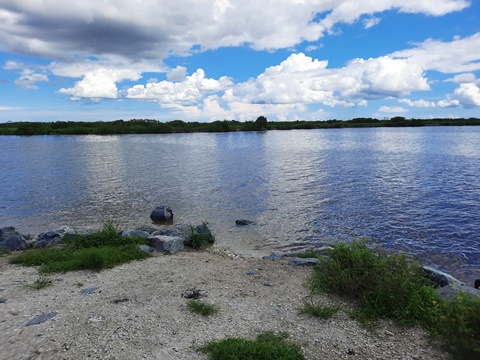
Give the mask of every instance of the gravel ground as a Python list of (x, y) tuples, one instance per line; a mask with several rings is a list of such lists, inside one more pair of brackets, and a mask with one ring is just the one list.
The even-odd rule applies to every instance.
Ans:
[[(48, 276), (53, 285), (39, 290), (26, 287), (40, 278), (37, 269), (8, 264), (8, 256), (0, 257), (0, 348), (0, 359), (199, 359), (208, 359), (205, 355), (195, 352), (194, 348), (211, 340), (236, 337), (254, 338), (256, 334), (268, 330), (288, 332), (291, 340), (300, 342), (308, 359), (448, 359), (447, 355), (436, 347), (430, 346), (425, 332), (420, 329), (400, 328), (383, 322), (374, 333), (368, 331), (341, 313), (326, 321), (297, 313), (305, 299), (309, 299), (309, 291), (305, 284), (312, 268), (295, 268), (287, 266), (285, 261), (274, 261), (240, 257), (224, 251), (209, 252), (184, 252), (173, 255), (158, 255), (146, 260), (123, 265), (113, 269), (99, 272), (82, 271)], [(191, 313), (186, 306), (188, 300), (181, 296), (184, 291), (193, 288), (200, 290), (202, 301), (217, 305), (220, 312), (209, 317)], [(39, 324), (26, 326), (37, 315), (56, 312), (56, 317)], [(340, 300), (324, 296), (314, 298), (326, 304), (338, 304)]]

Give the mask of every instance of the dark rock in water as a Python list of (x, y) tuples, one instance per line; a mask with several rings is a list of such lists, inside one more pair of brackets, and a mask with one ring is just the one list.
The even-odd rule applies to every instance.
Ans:
[(152, 212), (151, 211), (150, 217), (153, 221), (158, 222), (162, 222), (173, 218), (173, 213), (171, 208), (161, 205), (163, 206), (156, 206)]
[(124, 237), (132, 236), (145, 237), (149, 237), (150, 235), (150, 233), (146, 231), (130, 229), (125, 229), (124, 231), (123, 229), (121, 236)]
[(149, 236), (148, 240), (151, 247), (158, 251), (172, 253), (172, 254), (184, 250), (184, 239), (180, 237), (158, 235), (156, 236)]
[(215, 242), (215, 238), (212, 232), (208, 226), (208, 225), (204, 223), (205, 224), (199, 225), (196, 227), (194, 232), (198, 234), (204, 234), (206, 239), (208, 243), (213, 243)]
[(22, 250), (26, 249), (28, 245), (23, 235), (16, 231), (14, 227), (5, 227), (0, 229), (0, 250), (6, 250), (13, 251)]
[(318, 261), (318, 259), (316, 258), (291, 258), (290, 260), (289, 258), (288, 265), (291, 266), (313, 266), (317, 265)]
[(480, 289), (480, 279), (476, 279), (474, 283), (474, 287), (477, 289)]
[(244, 219), (239, 219), (241, 220), (236, 220), (235, 222), (237, 226), (256, 225), (254, 224), (257, 224), (253, 221)]
[(271, 254), (267, 256), (263, 256), (262, 259), (265, 260), (280, 260), (286, 257), (287, 255), (283, 253), (276, 252), (272, 252)]
[(0, 298), (0, 304), (8, 302), (6, 301), (8, 300), (4, 298)]
[(450, 284), (459, 284), (463, 285), (465, 284), (461, 281), (446, 273), (428, 266), (423, 266), (423, 269), (425, 273), (425, 277), (429, 280), (430, 280), (433, 286), (437, 288), (440, 287), (444, 287)]
[(52, 313), (43, 314), (39, 315), (31, 320), (26, 324), (26, 326), (37, 325), (35, 324), (40, 324), (53, 318), (58, 314), (55, 312), (50, 312)]

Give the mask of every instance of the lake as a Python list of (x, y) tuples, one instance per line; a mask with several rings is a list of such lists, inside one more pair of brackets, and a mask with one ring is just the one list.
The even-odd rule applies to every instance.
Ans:
[[(446, 271), (470, 283), (480, 275), (480, 127), (424, 127), (406, 128), (327, 129), (317, 130), (149, 135), (93, 136), (40, 136), (32, 137), (0, 136), (0, 226), (14, 226), (21, 232), (35, 234), (65, 225), (79, 229), (99, 228), (104, 220), (113, 220), (123, 227), (151, 224), (149, 214), (155, 205), (165, 204), (173, 208), (175, 223), (200, 224), (207, 221), (217, 237), (217, 246), (226, 246), (239, 253), (261, 255), (274, 251), (293, 251), (365, 237), (392, 250), (401, 250), (417, 256), (422, 262)], [(236, 219), (248, 219), (257, 222), (255, 226), (235, 227)]]

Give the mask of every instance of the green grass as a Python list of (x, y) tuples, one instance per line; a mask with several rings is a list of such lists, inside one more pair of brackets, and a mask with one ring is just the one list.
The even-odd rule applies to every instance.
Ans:
[(272, 332), (265, 332), (258, 335), (255, 340), (251, 340), (240, 338), (228, 338), (223, 340), (210, 342), (196, 350), (209, 355), (209, 360), (304, 360), (305, 357), (299, 344), (293, 343), (287, 341), (288, 335), (284, 333), (277, 335)]
[(203, 316), (209, 316), (214, 314), (218, 312), (218, 307), (214, 305), (210, 304), (197, 300), (189, 300), (187, 303), (187, 307), (191, 312), (199, 314)]
[(35, 282), (31, 284), (27, 284), (26, 286), (33, 289), (39, 290), (45, 288), (49, 286), (52, 286), (52, 281), (49, 279), (45, 277), (41, 276)]
[(48, 273), (63, 272), (79, 270), (100, 270), (114, 267), (121, 264), (136, 260), (140, 260), (149, 257), (149, 254), (138, 249), (139, 244), (145, 243), (146, 238), (130, 237), (122, 238), (120, 234), (112, 223), (106, 223), (102, 229), (89, 235), (75, 235), (67, 239), (63, 248), (48, 248), (29, 250), (24, 252), (10, 260), (11, 263), (20, 264), (27, 266), (39, 266), (40, 273)]
[(190, 230), (191, 232), (185, 242), (185, 245), (194, 249), (204, 249), (213, 243), (215, 239), (214, 235), (209, 231), (207, 227), (208, 223), (204, 222), (200, 228), (204, 231), (198, 231), (198, 227), (190, 226)]
[(343, 296), (356, 301), (358, 309), (349, 312), (351, 316), (366, 324), (379, 319), (391, 319), (402, 325), (421, 325), (443, 342), (456, 359), (465, 359), (480, 358), (480, 299), (466, 296), (461, 296), (452, 302), (444, 302), (439, 299), (434, 289), (425, 277), (420, 265), (407, 259), (405, 254), (389, 254), (383, 251), (373, 251), (366, 247), (366, 241), (356, 241), (349, 244), (338, 244), (331, 250), (329, 259), (320, 259), (310, 281), (312, 293), (325, 292)]
[(314, 302), (310, 301), (311, 302), (305, 302), (303, 306), (299, 311), (300, 314), (309, 314), (316, 317), (324, 319), (330, 318), (341, 310), (343, 308), (339, 305), (328, 305), (324, 306)]

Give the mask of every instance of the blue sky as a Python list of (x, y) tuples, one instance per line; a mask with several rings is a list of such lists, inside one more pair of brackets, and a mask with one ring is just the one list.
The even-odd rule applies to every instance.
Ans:
[(0, 0), (0, 121), (107, 121), (119, 119), (148, 118), (162, 121), (181, 120), (206, 122), (225, 119), (250, 120), (262, 115), (273, 121), (348, 119), (359, 117), (387, 118), (397, 116), (412, 118), (453, 117), (480, 117), (480, 2), (476, 0), (255, 0), (177, 0), (173, 2), (169, 0)]

